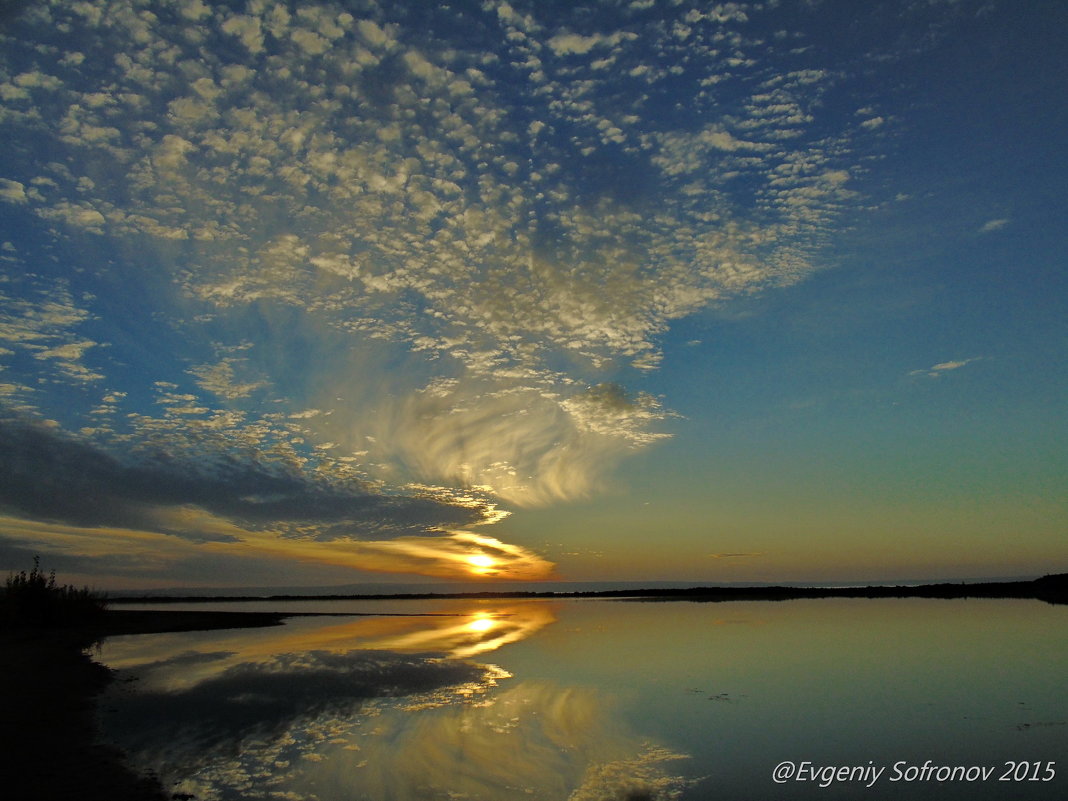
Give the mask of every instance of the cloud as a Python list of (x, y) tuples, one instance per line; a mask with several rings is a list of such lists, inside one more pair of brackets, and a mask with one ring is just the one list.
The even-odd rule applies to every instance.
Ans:
[(368, 432), (374, 440), (364, 444), (372, 457), (391, 465), (400, 465), (417, 480), (478, 488), (518, 506), (540, 506), (551, 502), (586, 497), (595, 491), (611, 466), (628, 453), (664, 437), (647, 431), (648, 424), (667, 417), (657, 400), (643, 393), (632, 399), (613, 383), (561, 394), (516, 382), (469, 379), (435, 382), (380, 409), (379, 414), (350, 432), (337, 432), (338, 420), (329, 420), (327, 430), (353, 447)]
[(737, 138), (717, 124), (713, 124), (694, 134), (670, 133), (661, 135), (661, 151), (651, 160), (667, 174), (673, 176), (697, 171), (707, 166), (707, 160), (714, 151), (730, 152), (741, 151), (769, 151), (773, 147), (770, 143), (747, 141)]
[[(801, 71), (777, 62), (777, 46), (745, 33), (753, 10), (731, 2), (699, 11), (642, 2), (623, 9), (602, 33), (566, 6), (430, 5), (414, 16), (401, 3), (347, 10), (344, 4), (249, 4), (241, 12), (186, 0), (171, 14), (149, 15), (127, 0), (53, 5), (20, 17), (3, 57), (12, 80), (0, 87), (0, 126), (27, 154), (0, 183), (0, 195), (33, 217), (35, 235), (69, 248), (81, 293), (59, 286), (10, 293), (1, 326), (8, 393), (25, 419), (55, 419), (60, 429), (36, 458), (22, 448), (19, 459), (73, 475), (78, 461), (99, 466), (99, 476), (74, 479), (68, 500), (51, 500), (27, 487), (10, 509), (73, 526), (122, 526), (208, 540), (246, 542), (279, 554), (299, 541), (306, 559), (412, 567), (445, 576), (474, 545), (451, 532), (504, 519), (496, 502), (524, 508), (588, 497), (605, 487), (617, 462), (664, 439), (670, 400), (632, 389), (657, 370), (671, 325), (714, 304), (798, 282), (815, 270), (837, 220), (854, 199), (856, 117), (836, 122), (820, 98), (842, 76), (818, 65)], [(513, 568), (502, 550), (498, 575), (533, 576), (552, 567), (525, 551)]]
[[(445, 578), (543, 579), (552, 576), (554, 565), (525, 548), (462, 528), (494, 523), (507, 516), (480, 493), (462, 492), (444, 487), (412, 486), (388, 492), (346, 470), (346, 462), (315, 470), (283, 448), (246, 450), (230, 440), (231, 432), (214, 428), (202, 429), (185, 418), (208, 410), (180, 408), (174, 418), (143, 422), (132, 449), (122, 447), (130, 438), (110, 432), (117, 449), (67, 434), (54, 425), (15, 416), (0, 419), (0, 511), (14, 517), (3, 524), (4, 533), (34, 547), (84, 555), (130, 557), (149, 547), (156, 556), (140, 563), (141, 572), (177, 575), (197, 555), (176, 541), (211, 548), (216, 554), (251, 559), (279, 559), (377, 572), (406, 573)], [(169, 442), (174, 433), (182, 439), (182, 449)], [(188, 402), (176, 397), (171, 405)]]
[[(431, 342), (454, 341), (450, 354), (468, 360), (477, 351), (535, 368), (549, 350), (577, 351), (599, 365), (623, 357), (648, 368), (656, 365), (657, 338), (671, 321), (731, 292), (753, 289), (806, 268), (797, 247), (777, 258), (753, 249), (753, 231), (726, 238), (719, 220), (695, 220), (670, 192), (655, 199), (660, 219), (643, 225), (639, 211), (612, 197), (631, 172), (625, 164), (594, 209), (580, 199), (585, 169), (572, 153), (543, 141), (528, 172), (522, 143), (529, 135), (511, 130), (509, 107), (501, 94), (472, 92), (473, 75), (487, 83), (486, 72), (463, 66), (483, 59), (478, 40), (446, 61), (437, 42), (404, 54), (416, 81), (408, 85), (392, 72), (364, 76), (342, 95), (301, 110), (295, 98), (323, 91), (307, 80), (308, 52), (268, 36), (261, 47), (291, 67), (276, 78), (287, 85), (267, 94), (261, 73), (243, 64), (207, 61), (185, 95), (150, 98), (155, 89), (138, 91), (145, 99), (118, 138), (130, 141), (134, 129), (159, 130), (158, 137), (139, 135), (144, 147), (112, 149), (131, 168), (110, 187), (97, 185), (93, 197), (65, 198), (61, 187), (36, 213), (91, 232), (193, 239), (204, 244), (184, 268), (190, 292), (221, 306), (273, 297), (328, 317), (334, 310), (359, 310), (358, 320), (387, 336)], [(754, 98), (750, 121), (761, 120), (762, 141), (713, 122), (697, 133), (674, 131), (654, 134), (660, 146), (645, 159), (634, 149), (630, 158), (639, 173), (659, 164), (669, 177), (706, 169), (713, 154), (769, 154), (781, 147), (767, 138), (786, 125), (795, 128), (812, 117), (779, 110), (797, 108), (796, 93), (824, 77), (809, 70)], [(647, 138), (637, 114), (594, 111), (597, 82), (551, 84), (543, 116), (559, 132), (570, 129), (584, 152)], [(839, 185), (814, 178), (791, 193), (790, 179), (778, 174), (771, 185), (794, 229), (803, 211), (830, 198)], [(153, 36), (180, 50), (189, 48), (183, 29), (158, 22), (149, 32), (136, 16), (120, 14), (111, 40), (125, 52), (122, 36)], [(545, 42), (571, 53), (635, 40), (633, 33), (557, 34)], [(372, 88), (383, 83), (412, 111), (430, 101), (427, 124), (412, 129), (374, 101)], [(222, 33), (253, 39), (256, 52), (270, 14), (265, 12), (214, 19)], [(367, 43), (385, 48), (403, 29), (365, 18), (349, 22)], [(732, 273), (701, 269), (705, 258), (735, 265), (764, 262), (747, 283), (722, 280)], [(552, 202), (545, 236), (527, 224), (535, 187)], [(396, 296), (412, 292), (433, 312), (429, 317), (397, 319)], [(675, 241), (679, 229), (722, 245), (698, 259)], [(362, 60), (337, 38), (336, 51), (314, 54), (347, 71)], [(129, 68), (156, 69), (149, 52), (132, 48)], [(79, 123), (101, 128), (108, 116), (86, 104)], [(228, 81), (236, 69), (245, 69), (247, 85)], [(511, 7), (497, 6), (497, 14), (514, 22)], [(292, 221), (289, 231), (277, 231), (279, 215)], [(428, 226), (436, 232), (433, 249), (423, 239)], [(661, 297), (667, 285), (684, 304)], [(346, 278), (346, 285), (320, 279), (325, 274)], [(111, 203), (117, 195), (131, 198), (124, 208)], [(733, 160), (719, 168), (728, 173), (743, 162)], [(160, 103), (167, 106), (166, 125), (159, 120)], [(758, 161), (748, 169), (759, 174), (766, 166)], [(783, 230), (763, 241), (784, 241)], [(229, 84), (225, 102), (217, 87)], [(692, 24), (714, 24), (700, 15)], [(69, 145), (89, 145), (84, 136)]]
[(258, 54), (264, 50), (264, 38), (260, 20), (253, 16), (234, 14), (227, 17), (220, 27), (222, 31), (239, 39), (251, 54)]
[(8, 346), (0, 349), (0, 355), (33, 354), (34, 368), (28, 370), (30, 380), (59, 381), (78, 384), (98, 381), (105, 376), (84, 363), (85, 353), (101, 344), (84, 336), (82, 331), (92, 317), (89, 311), (76, 301), (65, 280), (49, 284), (28, 278), (8, 284), (6, 288), (11, 294), (0, 289), (0, 342)]
[(241, 382), (236, 379), (236, 370), (240, 367), (243, 360), (231, 357), (223, 360), (213, 365), (202, 365), (190, 368), (188, 372), (197, 378), (197, 383), (200, 387), (226, 399), (233, 400), (246, 397), (258, 390), (268, 386), (268, 381), (249, 381)]
[(928, 368), (910, 371), (909, 376), (926, 376), (932, 378), (938, 378), (947, 372), (953, 371), (961, 368), (971, 363), (982, 360), (983, 357), (974, 357), (967, 359), (943, 362), (934, 365)]
[(235, 533), (213, 533), (206, 524), (212, 517), (230, 522), (230, 531), (271, 530), (286, 536), (316, 540), (371, 539), (409, 535), (479, 522), (482, 518), (480, 507), (449, 504), (430, 497), (382, 495), (355, 481), (333, 485), (318, 483), (282, 462), (269, 463), (261, 458), (242, 460), (237, 453), (225, 458), (214, 449), (207, 452), (208, 459), (183, 459), (172, 451), (129, 453), (124, 459), (38, 423), (9, 419), (0, 421), (0, 509), (27, 518), (84, 527), (119, 527), (168, 534), (194, 540), (238, 541)]
[(43, 218), (63, 223), (74, 228), (97, 234), (103, 234), (106, 219), (99, 210), (86, 203), (73, 203), (65, 201), (61, 201), (49, 208), (42, 209), (38, 212)]
[(31, 562), (34, 555), (40, 555), (66, 575), (85, 575), (87, 581), (140, 588), (233, 586), (238, 575), (242, 583), (266, 586), (292, 585), (296, 581), (311, 585), (373, 580), (367, 573), (422, 575), (441, 578), (474, 580), (487, 577), (523, 580), (552, 579), (554, 565), (527, 549), (464, 531), (372, 541), (337, 539), (325, 541), (287, 537), (270, 530), (247, 530), (192, 507), (173, 512), (165, 520), (178, 535), (126, 528), (86, 527), (0, 515), (1, 563), (18, 570)]
[(633, 40), (639, 38), (636, 34), (629, 32), (617, 32), (610, 34), (597, 34), (586, 36), (568, 32), (558, 34), (550, 38), (546, 42), (547, 47), (559, 56), (572, 55), (585, 55), (595, 48), (613, 47), (624, 41)]
[(708, 554), (713, 558), (718, 559), (741, 558), (746, 558), (759, 556), (763, 555), (763, 552), (742, 552), (738, 553), (718, 553)]
[(17, 204), (24, 204), (28, 202), (26, 194), (25, 187), (22, 183), (4, 178), (0, 178), (0, 200)]
[(982, 225), (979, 230), (980, 233), (988, 233), (1002, 229), (1009, 224), (1010, 220), (1006, 218), (991, 219)]
[(494, 538), (465, 531), (454, 531), (447, 537), (399, 537), (390, 541), (363, 544), (353, 549), (353, 565), (367, 570), (414, 573), (447, 578), (466, 577), (486, 577), (510, 580), (543, 580), (551, 577), (554, 565), (523, 547), (502, 542)]

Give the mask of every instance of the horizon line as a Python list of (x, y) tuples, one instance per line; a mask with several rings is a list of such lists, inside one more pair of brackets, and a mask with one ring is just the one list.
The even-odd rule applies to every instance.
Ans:
[(193, 602), (382, 600), (570, 598), (641, 598), (658, 599), (683, 598), (764, 599), (843, 597), (1039, 597), (1036, 593), (1048, 594), (1052, 592), (1059, 597), (1068, 594), (1068, 573), (1052, 573), (1032, 579), (969, 582), (965, 581), (912, 584), (870, 584), (829, 587), (825, 586), (770, 584), (726, 585), (701, 585), (677, 588), (646, 588), (563, 591), (540, 590), (380, 593), (247, 595), (243, 596), (158, 596), (146, 595), (109, 598), (109, 602), (130, 603), (172, 603)]

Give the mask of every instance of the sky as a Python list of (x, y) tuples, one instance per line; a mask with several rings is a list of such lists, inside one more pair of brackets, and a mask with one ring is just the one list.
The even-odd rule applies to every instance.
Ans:
[(36, 553), (63, 578), (104, 588), (332, 585), (412, 581), (835, 581), (1022, 576), (1068, 571), (1068, 240), (1065, 3), (999, 0), (470, 2), (208, 3), (199, 0), (61, 0), (5, 4), (0, 24), (0, 571), (27, 569)]

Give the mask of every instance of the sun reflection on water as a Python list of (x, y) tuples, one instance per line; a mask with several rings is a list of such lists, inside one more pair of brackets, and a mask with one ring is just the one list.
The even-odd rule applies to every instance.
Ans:
[(491, 616), (479, 614), (466, 625), (471, 631), (480, 633), (489, 631), (497, 625), (497, 621)]
[[(190, 687), (238, 664), (268, 661), (280, 654), (320, 651), (343, 653), (358, 651), (384, 651), (408, 654), (423, 654), (462, 659), (490, 652), (528, 637), (556, 620), (551, 603), (519, 603), (481, 608), (457, 607), (457, 611), (422, 615), (375, 616), (341, 618), (345, 622), (323, 624), (328, 618), (296, 618), (280, 628), (213, 633), (209, 636), (191, 634), (112, 638), (101, 647), (101, 657), (109, 666), (119, 669), (137, 669), (143, 686), (166, 691)], [(168, 657), (183, 643), (187, 654), (212, 652), (217, 658), (210, 660), (184, 660), (177, 662)]]

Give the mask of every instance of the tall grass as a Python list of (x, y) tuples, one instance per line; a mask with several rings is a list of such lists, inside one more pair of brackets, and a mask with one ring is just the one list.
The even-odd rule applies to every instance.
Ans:
[(39, 557), (35, 557), (33, 568), (29, 573), (22, 571), (8, 576), (4, 587), (0, 592), (0, 627), (45, 627), (74, 625), (90, 622), (100, 617), (106, 609), (106, 600), (104, 596), (89, 589), (57, 584), (54, 569), (47, 576), (40, 570)]

